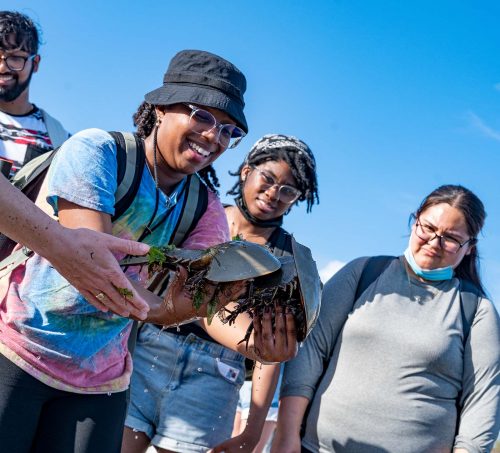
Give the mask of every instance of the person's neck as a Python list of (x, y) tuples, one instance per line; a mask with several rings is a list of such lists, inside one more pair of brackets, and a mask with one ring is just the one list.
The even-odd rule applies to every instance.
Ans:
[[(162, 156), (158, 149), (156, 153), (157, 175), (158, 179), (157, 183), (159, 187), (164, 193), (169, 194), (174, 188), (186, 176), (171, 169), (162, 157)], [(144, 143), (146, 163), (154, 178), (154, 142), (152, 134), (144, 140)]]
[(7, 114), (14, 115), (23, 115), (27, 114), (34, 108), (33, 104), (29, 102), (29, 98), (28, 91), (26, 90), (17, 97), (17, 98), (10, 102), (0, 100), (0, 111)]
[(231, 206), (226, 209), (226, 213), (231, 237), (233, 238), (237, 236), (244, 240), (261, 244), (266, 244), (276, 227), (260, 227), (252, 224), (244, 217), (236, 206)]

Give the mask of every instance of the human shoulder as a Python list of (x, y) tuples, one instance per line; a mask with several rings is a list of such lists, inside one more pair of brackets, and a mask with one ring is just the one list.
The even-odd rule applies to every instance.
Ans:
[(225, 242), (229, 241), (229, 230), (223, 205), (217, 195), (207, 187), (207, 208), (199, 220), (194, 229), (184, 242), (182, 247), (192, 249), (203, 249)]

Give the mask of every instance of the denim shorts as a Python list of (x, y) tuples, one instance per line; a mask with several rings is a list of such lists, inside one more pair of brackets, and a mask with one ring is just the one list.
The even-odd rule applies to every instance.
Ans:
[[(238, 404), (237, 409), (240, 413), (240, 417), (245, 420), (248, 419), (249, 412), (251, 400), (252, 381), (245, 381), (240, 390)], [(266, 421), (277, 421), (278, 412), (279, 404), (279, 396), (282, 378), (284, 368), (282, 365), (280, 368), (280, 373), (276, 389), (269, 409), (266, 417)]]
[(149, 324), (144, 324), (140, 329), (133, 358), (134, 368), (131, 384), (131, 399), (125, 424), (130, 428), (143, 432), (151, 439), (151, 443), (160, 448), (178, 452), (204, 452), (231, 437), (239, 391), (245, 376), (244, 357), (216, 343), (204, 340), (193, 334), (185, 335), (167, 332)]

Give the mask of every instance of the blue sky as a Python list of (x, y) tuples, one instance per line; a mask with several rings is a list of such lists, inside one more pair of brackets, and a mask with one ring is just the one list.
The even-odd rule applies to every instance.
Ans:
[(202, 1), (106, 1), (66, 2), (47, 0), (42, 1), (11, 1), (7, 7), (20, 10), (34, 17), (43, 28), (42, 64), (32, 83), (32, 100), (59, 118), (73, 132), (90, 126), (111, 130), (131, 130), (131, 116), (146, 92), (159, 86), (169, 60), (180, 49), (196, 48), (218, 53), (236, 64), (247, 76), (246, 112), (251, 132), (236, 150), (230, 150), (215, 163), (224, 190), (233, 184), (226, 172), (237, 167), (250, 147), (262, 134), (275, 132), (295, 135), (307, 142), (315, 153), (319, 167), (320, 203), (307, 216), (305, 206), (298, 206), (286, 219), (285, 226), (311, 248), (320, 268), (324, 270), (362, 255), (399, 254), (405, 249), (408, 238), (408, 218), (426, 194), (443, 183), (461, 183), (474, 191), (484, 202), (489, 216), (479, 244), (485, 283), (496, 302), (500, 302), (500, 58), (500, 3), (496, 1), (469, 2), (452, 0), (408, 2), (394, 1)]

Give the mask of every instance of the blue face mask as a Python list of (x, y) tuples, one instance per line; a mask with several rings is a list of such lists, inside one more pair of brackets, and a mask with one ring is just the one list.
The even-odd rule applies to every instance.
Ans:
[(405, 251), (404, 255), (409, 265), (415, 274), (420, 277), (430, 281), (437, 281), (448, 280), (453, 278), (454, 269), (450, 266), (440, 268), (427, 270), (421, 268), (416, 262), (409, 246)]

